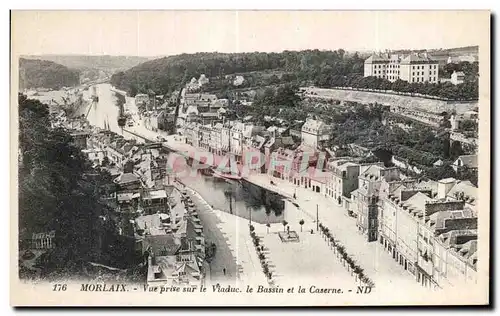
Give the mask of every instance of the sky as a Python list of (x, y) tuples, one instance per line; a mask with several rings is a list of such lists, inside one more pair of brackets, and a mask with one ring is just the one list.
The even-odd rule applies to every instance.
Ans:
[(489, 33), (490, 18), (488, 11), (286, 11), (13, 11), (11, 21), (11, 40), (14, 54), (61, 54), (159, 56), (187, 53), (216, 51), (221, 52), (250, 52), (257, 51), (276, 52), (309, 49), (332, 50), (342, 48), (349, 51), (400, 49), (450, 48), (464, 46), (479, 45), (477, 34)]

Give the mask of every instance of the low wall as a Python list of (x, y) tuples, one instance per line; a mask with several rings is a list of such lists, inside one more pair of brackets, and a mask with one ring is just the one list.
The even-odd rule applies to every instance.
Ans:
[(450, 112), (454, 110), (458, 114), (460, 114), (473, 109), (478, 106), (478, 101), (449, 101), (437, 100), (414, 96), (407, 96), (394, 94), (343, 89), (305, 88), (307, 97), (330, 99), (334, 99), (344, 101), (356, 102), (366, 104), (373, 103), (377, 103), (389, 106), (394, 105), (418, 109), (429, 112), (435, 113)]

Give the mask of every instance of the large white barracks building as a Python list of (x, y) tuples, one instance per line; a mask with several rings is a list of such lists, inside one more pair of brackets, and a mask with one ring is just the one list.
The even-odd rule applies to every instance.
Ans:
[(364, 77), (373, 76), (389, 80), (392, 82), (400, 79), (412, 83), (416, 82), (421, 83), (425, 82), (434, 83), (438, 83), (438, 61), (434, 59), (426, 53), (420, 54), (413, 53), (405, 56), (395, 54), (391, 55), (385, 54), (373, 55), (366, 59), (364, 65)]

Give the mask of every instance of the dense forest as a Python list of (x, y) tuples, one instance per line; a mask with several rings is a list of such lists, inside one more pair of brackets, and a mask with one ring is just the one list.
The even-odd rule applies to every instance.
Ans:
[(80, 80), (80, 76), (77, 70), (70, 69), (62, 65), (50, 61), (42, 60), (34, 60), (21, 58), (19, 62), (20, 80), (19, 84), (21, 90), (27, 88), (42, 88), (59, 89), (65, 86), (70, 87), (79, 84)]
[(124, 72), (118, 72), (112, 76), (111, 83), (115, 86), (126, 91), (132, 96), (138, 93), (143, 93), (151, 89), (158, 94), (168, 94), (180, 88), (192, 78), (197, 78), (203, 73), (212, 81), (202, 89), (208, 92), (221, 92), (223, 96), (228, 91), (235, 88), (232, 84), (232, 77), (227, 75), (241, 74), (245, 75), (245, 81), (237, 88), (258, 87), (288, 83), (301, 86), (314, 85), (325, 88), (338, 87), (347, 87), (395, 91), (399, 92), (416, 93), (450, 99), (466, 100), (477, 99), (478, 94), (477, 69), (477, 64), (462, 63), (455, 66), (447, 65), (440, 71), (447, 76), (451, 70), (463, 70), (466, 74), (467, 82), (456, 86), (450, 83), (410, 83), (400, 80), (393, 83), (387, 80), (371, 77), (363, 77), (364, 59), (360, 57), (358, 53), (347, 55), (344, 50), (340, 49), (336, 51), (307, 50), (303, 51), (285, 51), (281, 53), (237, 53), (232, 54), (214, 53), (207, 53), (185, 54), (167, 57), (146, 62), (136, 66)]
[(19, 190), (19, 227), (20, 249), (23, 249), (33, 233), (56, 231), (56, 249), (46, 255), (43, 260), (43, 274), (48, 275), (70, 273), (78, 272), (82, 262), (89, 260), (109, 261), (103, 255), (105, 238), (101, 239), (105, 231), (113, 233), (115, 227), (108, 227), (110, 221), (100, 221), (99, 216), (107, 214), (107, 208), (100, 198), (113, 190), (111, 176), (103, 170), (93, 169), (80, 150), (74, 146), (72, 137), (63, 129), (50, 129), (49, 114), (47, 106), (35, 100), (28, 99), (20, 94), (19, 99)]
[(202, 53), (175, 55), (146, 62), (124, 72), (120, 72), (112, 76), (111, 83), (119, 88), (127, 91), (132, 95), (152, 89), (158, 94), (169, 93), (181, 87), (193, 77), (198, 78), (201, 73), (210, 78), (220, 79), (231, 74), (270, 70), (279, 70), (296, 74), (296, 79), (301, 82), (311, 80), (324, 68), (328, 66), (335, 70), (340, 74), (346, 75), (352, 73), (362, 74), (364, 60), (356, 54), (349, 57), (345, 56), (345, 51), (340, 49), (336, 51), (307, 50), (303, 51), (285, 51), (281, 53), (265, 53), (261, 52), (249, 53)]

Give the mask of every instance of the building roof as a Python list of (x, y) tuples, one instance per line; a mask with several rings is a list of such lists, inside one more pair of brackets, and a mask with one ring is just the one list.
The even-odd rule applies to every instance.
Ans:
[(122, 173), (119, 177), (114, 180), (116, 184), (127, 184), (140, 181), (138, 176), (132, 173)]
[(476, 237), (477, 239), (477, 233), (478, 235), (477, 229), (465, 229), (461, 230), (452, 230), (448, 232), (443, 233), (439, 235), (439, 239), (443, 244), (444, 246), (451, 247), (457, 247), (454, 249), (458, 249), (462, 246), (468, 243), (468, 241), (462, 244), (459, 243), (461, 239), (460, 237), (467, 237), (472, 238)]
[(327, 125), (323, 122), (319, 120), (308, 118), (304, 124), (303, 125), (301, 129), (302, 132), (312, 133), (316, 134), (320, 134), (328, 132), (328, 125)]
[(401, 64), (422, 64), (433, 63), (437, 63), (437, 61), (429, 55), (424, 54), (420, 54), (412, 53), (414, 54), (409, 54), (409, 55), (402, 59)]
[(456, 182), (456, 179), (454, 178), (444, 178), (446, 179), (441, 179), (437, 181), (440, 183), (447, 184)]
[(365, 179), (371, 180), (375, 180), (376, 181), (380, 179), (381, 169), (381, 167), (377, 165), (371, 165), (361, 173), (360, 176), (361, 177)]
[(478, 159), (477, 155), (462, 155), (457, 158), (457, 161), (460, 160), (462, 161), (462, 166), (470, 168), (477, 168), (478, 166)]
[(469, 218), (473, 218), (474, 216), (471, 211), (469, 209), (465, 210), (456, 210), (450, 211), (452, 210), (442, 211), (436, 212), (430, 215), (430, 217), (435, 223), (434, 229), (445, 229), (446, 227), (446, 220), (451, 219)]
[[(158, 214), (154, 214), (150, 215), (146, 215), (140, 216), (135, 219), (135, 222), (137, 229), (145, 230), (145, 231), (151, 228), (162, 228), (163, 224), (162, 223), (162, 217)], [(163, 231), (162, 235), (166, 234)]]
[(475, 204), (478, 194), (478, 188), (473, 185), (470, 181), (459, 181), (453, 186), (447, 194), (447, 196), (453, 198), (458, 199), (462, 199), (466, 202), (470, 204)]
[(117, 199), (119, 202), (128, 201), (132, 200), (135, 196), (136, 197), (134, 193), (133, 192), (129, 192), (127, 193), (118, 193), (117, 195)]
[(379, 54), (374, 54), (365, 60), (365, 64), (380, 63), (388, 62), (389, 60), (386, 56)]
[(143, 199), (147, 200), (151, 199), (155, 199), (166, 198), (167, 196), (167, 194), (165, 190), (152, 190), (150, 191), (145, 191), (143, 194)]
[(419, 192), (415, 194), (410, 198), (404, 202), (404, 205), (414, 209), (416, 211), (421, 214), (423, 214), (425, 210), (425, 206), (427, 203), (432, 201), (432, 199), (426, 195), (420, 192)]
[(423, 181), (419, 180), (411, 183), (411, 187), (416, 189), (427, 190), (425, 189), (431, 190), (432, 193), (436, 193), (438, 189), (438, 182), (431, 180)]
[(475, 255), (477, 251), (477, 240), (469, 240), (468, 242), (464, 243), (460, 249), (458, 251), (462, 257), (469, 259)]
[(172, 235), (174, 234), (167, 234), (163, 235), (145, 235), (143, 242), (143, 252), (150, 248), (154, 254), (160, 253), (164, 256), (173, 255), (177, 253), (181, 246), (179, 240)]

